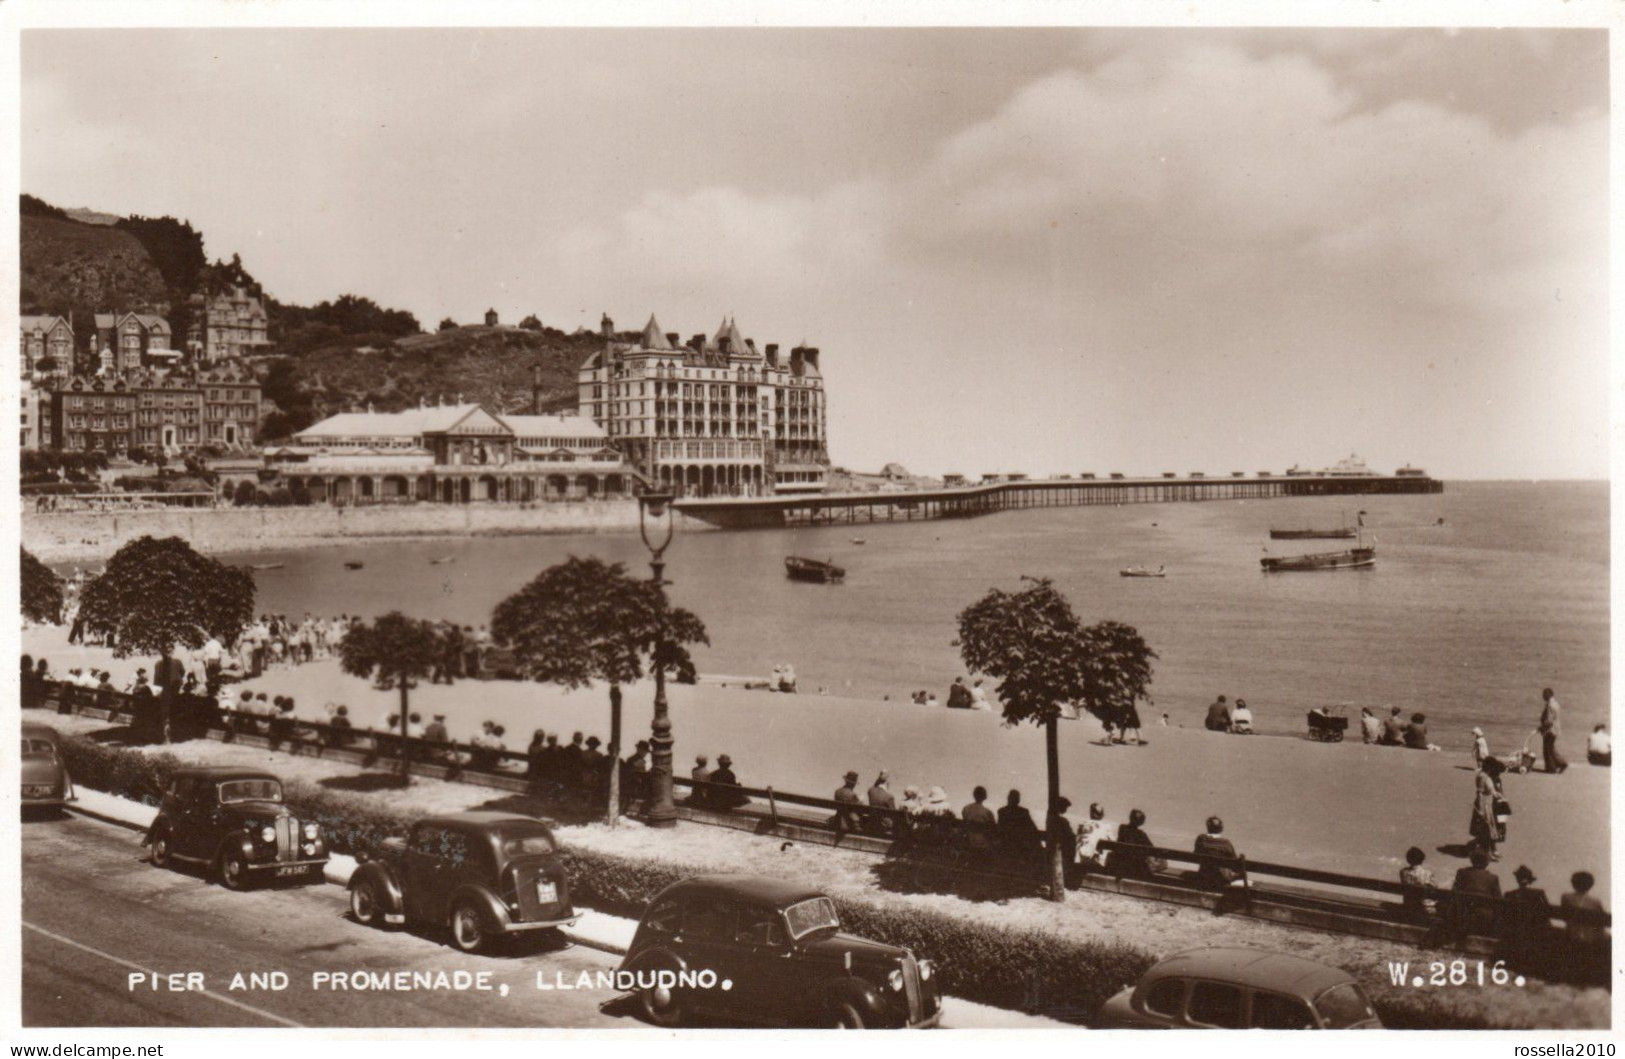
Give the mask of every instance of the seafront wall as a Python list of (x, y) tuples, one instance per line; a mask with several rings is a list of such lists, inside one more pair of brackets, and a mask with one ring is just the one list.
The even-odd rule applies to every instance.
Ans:
[[(348, 507), (169, 509), (114, 512), (23, 512), (22, 543), (45, 562), (105, 560), (121, 545), (141, 536), (181, 536), (203, 552), (261, 551), (314, 546), (375, 538), (610, 532), (637, 532), (639, 506), (632, 500), (564, 501), (529, 507), (506, 504), (443, 505), (433, 504)], [(714, 528), (679, 514), (675, 515), (680, 531)]]

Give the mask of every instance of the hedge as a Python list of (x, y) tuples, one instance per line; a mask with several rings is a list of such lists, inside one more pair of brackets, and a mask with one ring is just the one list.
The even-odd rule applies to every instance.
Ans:
[[(927, 910), (889, 907), (871, 900), (835, 898), (844, 926), (853, 933), (908, 948), (941, 968), (943, 992), (977, 1002), (1085, 1024), (1104, 1000), (1138, 978), (1156, 959), (1151, 953), (1127, 943), (1069, 939), (1043, 931), (1005, 929)], [(562, 849), (578, 905), (607, 913), (639, 918), (649, 899), (680, 879), (716, 871), (716, 865), (692, 865), (581, 848)], [(378, 805), (366, 795), (334, 792), (301, 781), (284, 782), (284, 799), (298, 818), (320, 823), (334, 852), (375, 854), (385, 837), (404, 835), (415, 818)], [(61, 745), (75, 783), (156, 806), (171, 774), (184, 764), (170, 753), (144, 753), (65, 734)], [(1379, 990), (1373, 1000), (1385, 1024), (1393, 1028), (1502, 1029), (1479, 1012), (1462, 1010), (1431, 993), (1392, 994)]]

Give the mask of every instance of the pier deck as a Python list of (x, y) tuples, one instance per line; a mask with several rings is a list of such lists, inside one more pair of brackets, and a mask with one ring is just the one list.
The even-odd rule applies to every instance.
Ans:
[(1443, 482), (1423, 476), (1303, 476), (1210, 478), (1067, 478), (994, 482), (957, 487), (899, 492), (834, 493), (769, 497), (683, 498), (674, 504), (683, 515), (724, 528), (769, 528), (796, 525), (848, 524), (969, 517), (1022, 508), (1326, 496), (1433, 494), (1444, 492)]

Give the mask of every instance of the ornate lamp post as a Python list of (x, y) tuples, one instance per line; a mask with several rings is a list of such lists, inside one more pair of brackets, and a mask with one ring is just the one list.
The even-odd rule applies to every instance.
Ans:
[[(652, 802), (647, 813), (647, 823), (654, 827), (674, 827), (678, 819), (673, 798), (673, 769), (671, 725), (666, 697), (664, 668), (661, 661), (664, 651), (664, 617), (656, 641), (654, 674), (656, 689), (651, 727), (651, 768)], [(673, 537), (672, 494), (655, 491), (639, 494), (640, 534), (651, 555), (652, 579), (664, 599), (664, 552)], [(651, 537), (651, 521), (655, 536)]]

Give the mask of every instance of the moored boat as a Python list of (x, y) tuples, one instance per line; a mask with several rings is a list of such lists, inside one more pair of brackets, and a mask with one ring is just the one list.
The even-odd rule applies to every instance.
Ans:
[(1266, 557), (1260, 560), (1264, 572), (1292, 572), (1366, 568), (1374, 566), (1376, 550), (1374, 542), (1372, 546), (1358, 547), (1344, 551), (1320, 553), (1291, 557)]
[(1166, 576), (1164, 567), (1159, 565), (1154, 571), (1141, 567), (1128, 567), (1120, 570), (1120, 576), (1130, 578), (1162, 578)]
[(276, 570), (284, 568), (285, 564), (280, 562), (274, 563), (249, 564), (248, 569), (255, 571), (261, 571)]
[(1270, 528), (1269, 533), (1270, 539), (1277, 540), (1318, 539), (1353, 539), (1356, 535), (1356, 529), (1352, 527), (1341, 527), (1330, 529), (1280, 529)]
[(785, 559), (787, 575), (790, 579), (816, 583), (839, 583), (844, 580), (845, 570), (832, 562), (791, 556)]
[(344, 563), (345, 568), (353, 571), (363, 568), (364, 563), (360, 561), (348, 561)]

